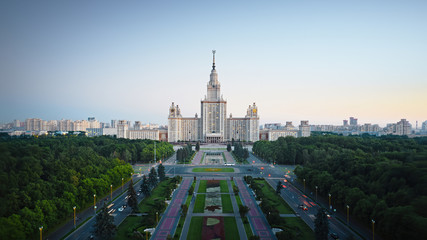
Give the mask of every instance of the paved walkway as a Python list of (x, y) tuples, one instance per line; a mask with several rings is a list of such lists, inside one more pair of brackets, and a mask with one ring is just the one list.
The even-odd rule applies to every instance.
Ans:
[(226, 151), (224, 153), (227, 163), (228, 164), (235, 164), (235, 161), (230, 152)]
[(204, 153), (204, 151), (201, 151), (201, 150), (197, 152), (192, 161), (192, 164), (195, 165), (200, 165), (202, 157)]
[(190, 187), (192, 182), (192, 178), (184, 178), (182, 182), (180, 187), (177, 189), (173, 195), (172, 202), (167, 208), (163, 215), (152, 236), (150, 239), (162, 240), (166, 239), (169, 234), (173, 236), (181, 215), (180, 216), (181, 205), (184, 204), (188, 194), (188, 190)]
[(246, 185), (241, 178), (235, 178), (236, 185), (239, 189), (239, 193), (244, 205), (248, 206), (250, 209), (247, 215), (251, 224), (254, 235), (258, 235), (261, 240), (272, 240), (276, 238), (271, 229), (266, 219), (258, 205), (257, 205), (254, 197), (249, 191)]

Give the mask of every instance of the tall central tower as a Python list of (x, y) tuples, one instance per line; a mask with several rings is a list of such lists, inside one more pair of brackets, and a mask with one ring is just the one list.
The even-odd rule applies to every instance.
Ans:
[(226, 109), (226, 101), (222, 97), (220, 93), (220, 84), (218, 80), (218, 75), (216, 70), (215, 61), (215, 50), (213, 50), (213, 63), (211, 72), (210, 76), (210, 80), (207, 85), (207, 95), (204, 100), (201, 101), (201, 117), (202, 125), (201, 134), (202, 139), (206, 142), (223, 142), (225, 137)]

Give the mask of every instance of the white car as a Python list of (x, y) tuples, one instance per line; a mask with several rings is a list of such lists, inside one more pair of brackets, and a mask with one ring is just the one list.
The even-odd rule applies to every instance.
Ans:
[(121, 207), (117, 209), (119, 210), (117, 211), (121, 212), (125, 209), (122, 207)]

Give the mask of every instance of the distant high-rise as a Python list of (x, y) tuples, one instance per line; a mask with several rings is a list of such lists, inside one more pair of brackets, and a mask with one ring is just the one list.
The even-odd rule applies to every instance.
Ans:
[(343, 120), (343, 126), (346, 126), (344, 127), (348, 126), (348, 120)]
[(357, 126), (358, 125), (357, 120), (358, 122), (358, 119), (353, 117), (350, 117), (350, 126)]

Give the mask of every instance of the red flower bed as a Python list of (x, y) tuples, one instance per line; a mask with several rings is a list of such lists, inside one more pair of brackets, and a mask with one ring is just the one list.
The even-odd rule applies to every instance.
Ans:
[(219, 184), (219, 180), (207, 180), (207, 188), (212, 188), (221, 186)]
[(206, 240), (217, 239), (225, 240), (224, 228), (224, 224), (223, 217), (215, 217), (211, 216), (213, 217), (204, 217), (203, 219), (202, 236), (202, 240)]

